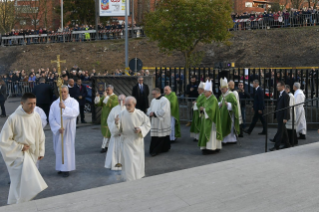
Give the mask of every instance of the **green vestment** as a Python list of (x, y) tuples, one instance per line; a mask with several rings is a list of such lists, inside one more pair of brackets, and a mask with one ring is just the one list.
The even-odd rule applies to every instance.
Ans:
[[(239, 119), (238, 108), (237, 100), (234, 94), (228, 91), (224, 95), (222, 94), (219, 98), (219, 102), (223, 103), (221, 104), (223, 105), (219, 108), (220, 110), (220, 114), (222, 126), (222, 136), (225, 137), (231, 133), (232, 120), (231, 117), (234, 113), (234, 127), (236, 131), (237, 136), (238, 135), (240, 131), (239, 123)], [(230, 111), (228, 111), (227, 106), (224, 104), (225, 100), (232, 105), (232, 110)]]
[(100, 98), (100, 102), (95, 106), (102, 106), (101, 121), (101, 129), (102, 135), (106, 138), (110, 138), (111, 136), (111, 134), (107, 124), (107, 119), (109, 114), (113, 107), (114, 107), (118, 105), (118, 98), (115, 94), (111, 96), (110, 96), (106, 104), (103, 103), (104, 98), (105, 98), (104, 96)]
[(196, 105), (198, 109), (193, 111), (193, 118), (190, 130), (191, 133), (195, 133), (196, 134), (200, 133), (201, 125), (200, 111), (200, 107), (204, 107), (203, 106), (205, 102), (206, 98), (204, 94), (200, 94), (196, 100)]
[(200, 147), (206, 147), (206, 143), (209, 142), (210, 137), (212, 129), (212, 124), (213, 122), (216, 126), (216, 137), (215, 139), (222, 141), (223, 139), (222, 132), (222, 128), (221, 130), (222, 125), (220, 117), (220, 113), (218, 107), (218, 102), (215, 96), (213, 95), (212, 95), (206, 99), (203, 106), (208, 117), (207, 120), (204, 113), (201, 114), (201, 127), (199, 140), (198, 145)]
[(168, 95), (165, 95), (165, 97), (169, 100), (170, 104), (171, 112), (171, 116), (175, 118), (175, 137), (179, 138), (180, 137), (181, 137), (180, 121), (179, 106), (178, 99), (175, 93), (176, 92), (172, 92)]

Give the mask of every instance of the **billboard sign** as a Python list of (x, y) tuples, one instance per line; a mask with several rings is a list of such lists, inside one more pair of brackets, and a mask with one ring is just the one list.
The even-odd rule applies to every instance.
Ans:
[[(99, 15), (102, 16), (125, 16), (125, 12), (126, 0), (99, 0)], [(129, 10), (129, 6), (128, 7), (128, 12)], [(129, 5), (129, 1), (128, 4)]]

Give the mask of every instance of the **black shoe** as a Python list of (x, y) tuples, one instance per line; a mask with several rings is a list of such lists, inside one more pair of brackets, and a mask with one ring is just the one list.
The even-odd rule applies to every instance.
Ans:
[(242, 131), (246, 133), (249, 135), (251, 134), (251, 131), (245, 130)]
[(88, 123), (84, 120), (80, 122), (83, 124), (85, 124)]
[(279, 149), (291, 148), (289, 147), (291, 146), (284, 145), (282, 146), (280, 146)]
[(62, 171), (58, 171), (58, 174), (62, 174), (63, 172)]
[(207, 155), (214, 154), (219, 152), (219, 150), (211, 150), (203, 149), (202, 152), (203, 155)]
[(270, 148), (269, 151), (275, 151), (279, 149), (280, 148), (274, 147), (272, 148)]
[(268, 140), (275, 143), (274, 139), (270, 139)]
[(299, 139), (304, 140), (306, 139), (306, 136), (303, 134), (299, 134), (301, 135), (297, 138)]
[(157, 156), (157, 153), (152, 153), (151, 156), (153, 157)]
[(63, 172), (63, 175), (61, 176), (65, 177), (69, 177), (69, 172)]
[(105, 147), (107, 148), (101, 149), (100, 153), (104, 153), (108, 151), (106, 150), (109, 148)]
[(266, 133), (264, 132), (260, 132), (262, 133), (258, 133), (258, 135), (266, 135)]
[(196, 139), (192, 140), (195, 142), (198, 142), (198, 140)]
[(242, 133), (237, 136), (239, 137), (244, 137)]

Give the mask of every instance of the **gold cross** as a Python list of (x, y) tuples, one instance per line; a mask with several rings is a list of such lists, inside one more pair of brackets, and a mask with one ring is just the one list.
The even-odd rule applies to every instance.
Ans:
[(66, 63), (66, 60), (60, 60), (60, 55), (57, 55), (57, 60), (51, 60), (51, 63), (57, 63), (58, 73), (60, 76), (61, 78), (61, 68), (60, 63)]

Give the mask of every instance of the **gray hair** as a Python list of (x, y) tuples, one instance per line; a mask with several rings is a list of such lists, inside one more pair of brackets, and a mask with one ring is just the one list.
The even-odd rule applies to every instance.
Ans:
[(167, 88), (165, 87), (169, 88), (171, 90), (172, 90), (170, 86), (168, 85), (163, 88)]
[(113, 85), (110, 84), (106, 86), (106, 88), (110, 88), (111, 90), (115, 90), (114, 89)]
[(300, 83), (299, 82), (295, 82), (293, 86), (298, 89), (300, 89)]
[(123, 94), (122, 94), (118, 96), (118, 100), (121, 101), (125, 100), (126, 96)]
[(128, 96), (127, 98), (126, 96), (125, 103), (131, 100), (132, 100), (135, 105), (137, 103), (136, 98), (132, 96)]
[[(65, 88), (67, 89), (67, 90), (69, 94), (69, 87), (66, 85), (62, 85), (61, 88), (61, 90)], [(60, 89), (59, 90), (60, 92)]]

